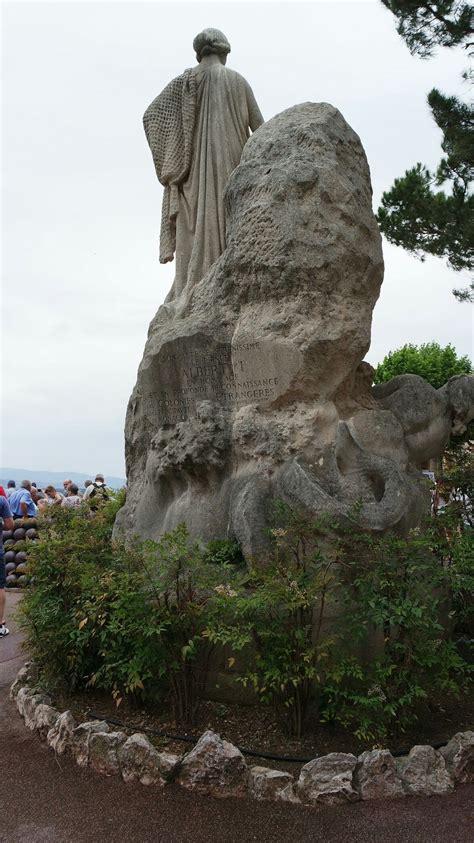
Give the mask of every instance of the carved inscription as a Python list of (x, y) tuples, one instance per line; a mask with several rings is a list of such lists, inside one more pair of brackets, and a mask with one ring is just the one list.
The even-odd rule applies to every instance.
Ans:
[(240, 407), (246, 404), (270, 401), (278, 394), (279, 378), (274, 372), (261, 371), (262, 367), (259, 359), (260, 343), (225, 344), (215, 342), (211, 339), (195, 335), (192, 339), (184, 338), (162, 349), (155, 371), (149, 373), (149, 388), (144, 395), (145, 408), (157, 424), (173, 424), (196, 415), (197, 405), (204, 400), (210, 400), (226, 408)]

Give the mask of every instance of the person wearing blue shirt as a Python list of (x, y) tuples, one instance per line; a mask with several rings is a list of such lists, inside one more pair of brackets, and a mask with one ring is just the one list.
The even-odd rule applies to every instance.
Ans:
[(12, 515), (14, 519), (25, 517), (34, 517), (37, 513), (37, 508), (31, 495), (31, 483), (27, 480), (23, 480), (20, 488), (12, 493), (9, 499), (9, 503)]
[(4, 637), (9, 634), (9, 630), (6, 626), (4, 617), (6, 600), (5, 593), (6, 577), (3, 542), (3, 530), (14, 530), (14, 523), (8, 501), (5, 497), (0, 496), (0, 518), (1, 522), (0, 531), (0, 637)]

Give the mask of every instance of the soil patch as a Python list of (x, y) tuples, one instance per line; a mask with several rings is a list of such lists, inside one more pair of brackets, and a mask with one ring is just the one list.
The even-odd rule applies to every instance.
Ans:
[[(382, 744), (358, 740), (351, 732), (340, 727), (316, 722), (310, 725), (301, 739), (289, 738), (274, 710), (265, 707), (206, 701), (201, 704), (197, 725), (190, 731), (176, 724), (168, 711), (152, 708), (137, 707), (125, 700), (118, 708), (110, 696), (96, 692), (79, 692), (74, 694), (59, 693), (53, 694), (53, 704), (60, 710), (70, 709), (79, 722), (91, 719), (91, 711), (111, 721), (120, 721), (120, 729), (126, 731), (145, 731), (157, 748), (181, 754), (191, 748), (192, 744), (159, 736), (152, 732), (164, 732), (189, 738), (198, 737), (207, 729), (215, 730), (223, 738), (244, 749), (280, 756), (309, 759), (335, 751), (358, 754), (369, 749), (380, 748)], [(432, 700), (419, 721), (404, 732), (394, 732), (383, 741), (383, 746), (393, 752), (408, 751), (415, 744), (444, 744), (457, 732), (472, 729), (474, 725), (474, 699), (467, 695), (459, 699)], [(266, 759), (261, 756), (247, 759), (248, 763), (282, 769), (297, 774), (303, 763)]]

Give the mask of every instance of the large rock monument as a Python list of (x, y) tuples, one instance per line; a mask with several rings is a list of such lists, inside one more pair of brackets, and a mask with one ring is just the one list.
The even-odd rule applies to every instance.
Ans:
[[(429, 506), (429, 492), (419, 470), (419, 462), (441, 453), (455, 417), (458, 430), (473, 413), (472, 379), (461, 378), (443, 392), (416, 378), (372, 389), (372, 368), (362, 361), (370, 345), (371, 318), (383, 278), (382, 240), (372, 211), (369, 167), (360, 140), (336, 108), (326, 103), (307, 103), (288, 109), (261, 126), (250, 138), (226, 188), (226, 249), (203, 279), (158, 309), (151, 326), (126, 420), (127, 501), (117, 518), (116, 533), (154, 539), (184, 520), (193, 535), (204, 539), (236, 537), (246, 554), (256, 554), (265, 542), (271, 502), (278, 497), (309, 513), (328, 512), (373, 530), (409, 529)], [(423, 391), (416, 407), (412, 397)]]

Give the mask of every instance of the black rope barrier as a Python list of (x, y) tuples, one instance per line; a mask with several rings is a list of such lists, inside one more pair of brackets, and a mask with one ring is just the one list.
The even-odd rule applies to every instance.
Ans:
[[(128, 724), (113, 718), (92, 711), (88, 711), (86, 716), (96, 720), (102, 720), (112, 725), (119, 726), (130, 731), (145, 732), (161, 737), (180, 742), (185, 742), (195, 744), (199, 741), (199, 737), (194, 736), (176, 735), (160, 730), (136, 724)], [(313, 760), (318, 757), (317, 753), (310, 757), (301, 757), (278, 755), (263, 751), (250, 749), (236, 745), (241, 753), (248, 756), (289, 763), (295, 763), (304, 764)], [(393, 757), (400, 757), (406, 755), (410, 752), (411, 747), (394, 750), (390, 750)], [(446, 745), (448, 741), (446, 740), (441, 742), (429, 745), (436, 750)]]

